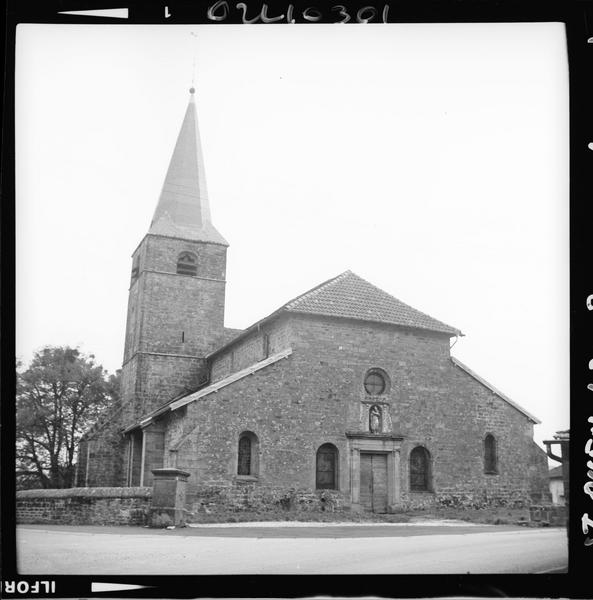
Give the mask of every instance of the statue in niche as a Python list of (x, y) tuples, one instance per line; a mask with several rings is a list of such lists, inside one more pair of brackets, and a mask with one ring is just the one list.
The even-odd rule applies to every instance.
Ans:
[(369, 429), (371, 433), (381, 433), (381, 410), (378, 405), (374, 405), (370, 408), (369, 415)]

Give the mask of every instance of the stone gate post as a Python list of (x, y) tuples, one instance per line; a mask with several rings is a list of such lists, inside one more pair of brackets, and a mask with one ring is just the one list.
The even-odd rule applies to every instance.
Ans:
[(175, 468), (161, 468), (152, 470), (153, 478), (153, 492), (150, 519), (150, 523), (152, 527), (162, 527), (164, 522), (169, 518), (171, 525), (180, 526), (185, 526), (185, 514), (186, 486), (189, 473)]

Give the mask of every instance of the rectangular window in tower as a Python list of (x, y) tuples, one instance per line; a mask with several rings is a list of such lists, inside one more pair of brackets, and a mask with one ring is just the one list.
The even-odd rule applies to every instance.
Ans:
[(138, 278), (139, 272), (139, 256), (136, 256), (133, 262), (131, 277), (131, 281), (132, 283)]
[(269, 335), (264, 333), (263, 338), (263, 357), (265, 358), (269, 357), (270, 349), (270, 342)]

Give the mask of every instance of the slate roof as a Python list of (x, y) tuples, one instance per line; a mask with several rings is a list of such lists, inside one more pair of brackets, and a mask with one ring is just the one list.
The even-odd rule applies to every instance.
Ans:
[(559, 478), (563, 478), (562, 466), (560, 465), (549, 470), (549, 478), (552, 479)]
[(185, 226), (174, 221), (167, 211), (156, 220), (152, 224), (149, 230), (149, 233), (162, 236), (178, 238), (194, 241), (208, 242), (226, 246), (228, 246), (228, 243), (210, 222), (205, 222), (200, 226)]
[(228, 246), (226, 241), (212, 224), (206, 183), (204, 163), (194, 99), (194, 88), (190, 92), (190, 98), (168, 169), (151, 225), (149, 233), (192, 240), (210, 242)]
[(334, 278), (312, 289), (289, 302), (281, 308), (287, 311), (370, 321), (428, 330), (453, 335), (462, 335), (459, 330), (415, 309), (394, 297), (348, 270)]

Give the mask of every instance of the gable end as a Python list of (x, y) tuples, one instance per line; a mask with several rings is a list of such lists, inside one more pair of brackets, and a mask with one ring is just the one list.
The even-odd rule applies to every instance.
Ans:
[(478, 375), (455, 357), (451, 356), (451, 360), (456, 366), (476, 380), (507, 403), (520, 412), (535, 424), (540, 424), (541, 421), (532, 415), (511, 399), (495, 387)]

